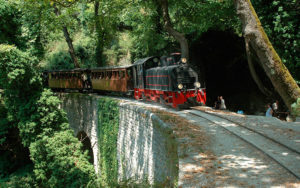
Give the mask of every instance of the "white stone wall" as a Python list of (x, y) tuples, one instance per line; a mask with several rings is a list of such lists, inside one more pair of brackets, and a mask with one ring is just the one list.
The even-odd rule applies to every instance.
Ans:
[(142, 108), (137, 106), (124, 104), (120, 103), (120, 121), (118, 139), (118, 147), (119, 181), (127, 180), (140, 182), (145, 180), (152, 184), (167, 181), (167, 179), (174, 181), (177, 175), (176, 165), (177, 149), (176, 143), (172, 137), (172, 130), (167, 125), (157, 118), (157, 116)]

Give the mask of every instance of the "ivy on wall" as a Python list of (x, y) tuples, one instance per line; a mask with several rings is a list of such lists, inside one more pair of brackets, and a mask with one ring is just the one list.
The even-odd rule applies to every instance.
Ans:
[(101, 182), (102, 186), (108, 187), (114, 187), (117, 185), (118, 173), (117, 150), (117, 143), (119, 124), (119, 107), (117, 101), (109, 98), (99, 98), (98, 115), (99, 119), (98, 126), (99, 154), (100, 153), (99, 163), (101, 175)]

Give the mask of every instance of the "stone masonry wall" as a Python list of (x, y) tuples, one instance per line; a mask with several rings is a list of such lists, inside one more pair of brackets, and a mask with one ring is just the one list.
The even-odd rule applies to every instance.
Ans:
[(98, 164), (99, 160), (98, 149), (98, 139), (97, 137), (98, 119), (97, 109), (98, 105), (97, 98), (89, 95), (75, 94), (60, 94), (59, 96), (62, 101), (62, 107), (67, 114), (67, 116), (70, 126), (70, 128), (74, 130), (75, 136), (77, 136), (79, 132), (84, 131), (90, 139), (92, 150), (93, 150), (94, 166), (95, 171), (98, 173), (99, 166)]
[(118, 140), (118, 153), (119, 175), (119, 181), (125, 180), (142, 181), (147, 180), (150, 184), (161, 183), (173, 184), (176, 180), (178, 172), (176, 165), (178, 163), (177, 158), (177, 146), (170, 127), (163, 122), (154, 114), (140, 107), (121, 103), (120, 106), (120, 120)]
[[(177, 145), (171, 129), (168, 125), (161, 121), (157, 116), (141, 107), (120, 101), (119, 105), (120, 105), (119, 129), (117, 145), (118, 171), (118, 181), (142, 182), (147, 180), (150, 184), (159, 183), (171, 184), (176, 183), (178, 175)], [(101, 125), (98, 125), (98, 99), (101, 97), (96, 95), (74, 94), (60, 94), (59, 96), (63, 102), (61, 107), (66, 111), (70, 126), (74, 131), (76, 137), (79, 132), (84, 131), (90, 139), (94, 158), (94, 166), (97, 173), (99, 168), (98, 164), (100, 155), (99, 151), (97, 135), (98, 129)]]

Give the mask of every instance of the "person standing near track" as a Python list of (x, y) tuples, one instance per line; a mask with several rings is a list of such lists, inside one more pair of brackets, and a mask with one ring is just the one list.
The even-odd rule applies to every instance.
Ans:
[(272, 105), (273, 115), (274, 117), (278, 117), (278, 107), (279, 103), (277, 99)]
[(225, 100), (224, 100), (222, 96), (220, 96), (220, 109), (222, 110), (226, 110)]
[(273, 113), (273, 110), (270, 103), (268, 103), (267, 106), (267, 110), (265, 116), (268, 117), (272, 117)]
[(217, 98), (217, 101), (215, 101), (214, 108), (216, 109), (220, 109), (221, 101), (219, 95)]

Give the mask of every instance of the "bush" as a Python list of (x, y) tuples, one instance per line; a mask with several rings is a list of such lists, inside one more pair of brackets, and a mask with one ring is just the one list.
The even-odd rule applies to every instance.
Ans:
[(77, 187), (86, 186), (90, 180), (93, 180), (95, 176), (93, 166), (89, 163), (88, 158), (88, 153), (86, 152), (82, 155), (81, 150), (82, 144), (73, 135), (73, 131), (69, 130), (66, 130), (55, 133), (52, 137), (45, 136), (39, 140), (31, 144), (30, 148), (31, 158), (34, 163), (34, 173), (38, 182), (38, 184), (44, 187)]
[(73, 132), (69, 128), (65, 113), (59, 109), (60, 100), (54, 96), (50, 90), (43, 90), (40, 76), (37, 70), (37, 61), (26, 53), (20, 51), (13, 46), (0, 45), (0, 84), (4, 90), (4, 99), (7, 110), (7, 116), (14, 120), (18, 126), (22, 141), (24, 146), (30, 146), (30, 153), (31, 159), (34, 163), (34, 174), (37, 181), (37, 186), (48, 187), (78, 187), (83, 186), (94, 179), (94, 173), (93, 166), (88, 161), (87, 153), (81, 153), (81, 144), (78, 139), (73, 136)]
[(7, 188), (5, 187), (14, 188), (30, 188), (34, 186), (32, 185), (35, 185), (34, 175), (32, 171), (33, 166), (31, 165), (33, 164), (29, 164), (19, 169), (15, 172), (10, 175), (10, 176), (6, 178), (0, 179), (0, 187), (2, 187)]

